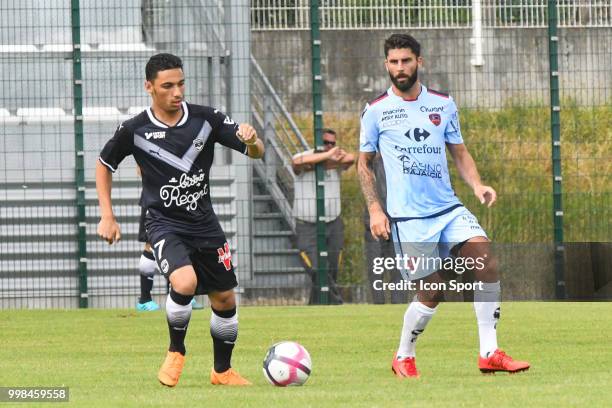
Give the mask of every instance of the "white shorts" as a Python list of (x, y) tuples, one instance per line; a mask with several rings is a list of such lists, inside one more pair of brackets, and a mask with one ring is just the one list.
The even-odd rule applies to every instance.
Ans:
[(451, 249), (456, 245), (478, 236), (488, 237), (476, 218), (466, 207), (461, 206), (447, 213), (434, 218), (416, 219), (393, 222), (391, 228), (396, 253), (402, 260), (400, 264), (400, 271), (405, 280), (416, 280), (424, 278), (441, 269), (441, 266), (450, 255)]

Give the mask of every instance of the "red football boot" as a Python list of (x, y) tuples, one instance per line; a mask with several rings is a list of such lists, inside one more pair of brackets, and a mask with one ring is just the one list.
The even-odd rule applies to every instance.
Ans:
[(419, 378), (419, 372), (417, 371), (415, 359), (414, 357), (409, 357), (398, 360), (397, 357), (397, 353), (395, 353), (392, 363), (392, 370), (395, 375), (400, 378), (410, 377), (415, 378)]
[(528, 370), (530, 366), (528, 362), (522, 361), (516, 361), (501, 350), (498, 349), (488, 357), (486, 358), (479, 357), (478, 362), (478, 366), (481, 372), (486, 374), (500, 371), (514, 373)]

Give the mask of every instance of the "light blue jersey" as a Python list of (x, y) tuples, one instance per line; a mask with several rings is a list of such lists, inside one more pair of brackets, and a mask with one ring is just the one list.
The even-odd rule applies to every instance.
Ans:
[(394, 220), (404, 220), (418, 218), (428, 218), (448, 212), (462, 205), (456, 196), (451, 185), (446, 156), (446, 144), (463, 144), (456, 105), (451, 97), (428, 89), (422, 85), (420, 95), (415, 100), (405, 100), (393, 92), (390, 87), (385, 93), (365, 106), (361, 121), (360, 152), (381, 152), (386, 175), (387, 193), (387, 213)]

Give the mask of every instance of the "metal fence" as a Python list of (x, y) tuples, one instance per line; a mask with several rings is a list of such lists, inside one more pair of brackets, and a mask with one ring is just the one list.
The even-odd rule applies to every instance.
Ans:
[[(99, 217), (93, 171), (100, 149), (121, 122), (141, 112), (150, 102), (144, 90), (144, 66), (150, 56), (159, 52), (172, 52), (183, 57), (189, 102), (214, 106), (241, 122), (250, 119), (248, 4), (243, 2), (185, 1), (171, 5), (164, 1), (74, 1), (54, 0), (42, 3), (34, 0), (22, 1), (3, 1), (1, 6), (0, 61), (3, 74), (2, 97), (0, 101), (0, 219), (0, 307), (133, 307), (139, 293), (138, 260), (144, 244), (137, 241), (139, 215), (140, 180), (133, 159), (126, 159), (114, 178), (113, 203), (123, 234), (122, 243), (110, 248), (97, 238), (96, 230)], [(214, 197), (214, 205), (232, 248), (239, 278), (245, 287), (248, 281), (256, 286), (251, 244), (251, 222), (248, 205), (252, 196), (250, 166), (243, 156), (218, 148), (210, 189)], [(158, 275), (153, 292), (159, 299), (166, 291), (165, 281)], [(233, 15), (233, 24), (225, 25), (225, 15)]]
[[(561, 218), (563, 226), (567, 293), (574, 298), (592, 298), (594, 292), (610, 297), (610, 264), (591, 243), (609, 242), (612, 225), (609, 221), (612, 189), (612, 169), (607, 163), (610, 156), (612, 87), (612, 28), (609, 20), (593, 19), (595, 15), (608, 16), (609, 2), (577, 2), (559, 2), (558, 57), (559, 68), (553, 75), (559, 80), (561, 149), (561, 172), (553, 178), (551, 123), (549, 35), (546, 2), (498, 2), (493, 14), (491, 2), (482, 1), (482, 29), (478, 35), (467, 19), (465, 27), (437, 28), (407, 24), (396, 29), (384, 22), (376, 26), (343, 25), (346, 20), (337, 20), (334, 26), (325, 25), (325, 16), (331, 4), (343, 5), (339, 2), (321, 2), (321, 53), (324, 123), (338, 131), (340, 145), (353, 152), (358, 148), (359, 114), (368, 100), (373, 100), (390, 86), (384, 69), (383, 40), (394, 32), (409, 32), (421, 42), (425, 62), (419, 76), (425, 85), (452, 95), (459, 107), (464, 137), (484, 180), (494, 186), (500, 194), (500, 201), (493, 211), (482, 208), (457, 174), (453, 172), (453, 184), (460, 198), (477, 216), (494, 241), (499, 243), (506, 294), (511, 298), (554, 298), (555, 218)], [(264, 29), (254, 17), (257, 8), (252, 8), (252, 52), (307, 139), (312, 142), (312, 112), (310, 70), (310, 35), (296, 24), (306, 24), (308, 3), (291, 3), (304, 13), (291, 16), (293, 26), (278, 24)], [(352, 288), (346, 297), (375, 296), (369, 289), (372, 269), (367, 260), (363, 202), (356, 172), (351, 168), (342, 177), (342, 212), (345, 225), (345, 247), (341, 283)], [(562, 185), (563, 210), (553, 211), (553, 179)], [(381, 16), (387, 11), (404, 17), (401, 7), (409, 2), (396, 2), (393, 7), (378, 7)], [(473, 3), (453, 2), (471, 10)], [(358, 10), (353, 1), (344, 11)], [(590, 21), (585, 18), (590, 7)], [(499, 16), (495, 24), (492, 15)]]
[[(323, 0), (320, 5), (322, 30), (387, 29), (412, 29), (471, 28), (476, 18), (482, 18), (482, 26), (493, 28), (507, 27), (528, 28), (546, 28), (548, 20), (547, 0), (364, 0), (360, 1), (344, 0)], [(251, 19), (254, 30), (308, 30), (310, 26), (309, 0), (253, 0), (251, 8)], [(608, 0), (560, 0), (557, 6), (557, 18), (559, 27), (612, 27), (612, 2)]]
[[(142, 88), (145, 62), (155, 52), (175, 52), (184, 59), (189, 102), (218, 106), (238, 121), (251, 121), (267, 144), (266, 159), (255, 163), (219, 148), (210, 181), (213, 204), (232, 246), (240, 284), (238, 292), (242, 304), (307, 304), (311, 287), (296, 240), (295, 175), (290, 162), (293, 155), (314, 146), (308, 1), (243, 1), (189, 0), (170, 2), (161, 0), (67, 1), (4, 0), (0, 14), (0, 67), (3, 77), (0, 99), (0, 307), (133, 307), (139, 293), (138, 260), (144, 244), (137, 241), (140, 183), (133, 160), (127, 159), (116, 176), (113, 197), (125, 239), (110, 249), (95, 236), (99, 216), (92, 171), (100, 149), (120, 122), (140, 112), (150, 101)], [(475, 36), (473, 16), (477, 1), (323, 1), (321, 9), (321, 66), (324, 125), (336, 129), (340, 146), (356, 153), (360, 113), (365, 104), (390, 86), (383, 67), (382, 42), (392, 32), (409, 30), (422, 43), (425, 64), (419, 75), (426, 86), (451, 93), (460, 107), (464, 138), (478, 164), (483, 179), (497, 188), (501, 199), (495, 210), (483, 210), (454, 173), (457, 194), (476, 215), (499, 247), (503, 275), (507, 280), (504, 296), (515, 299), (549, 299), (554, 297), (553, 157), (551, 152), (548, 26), (545, 1), (480, 1), (482, 30)], [(612, 33), (609, 0), (558, 3), (558, 31), (562, 169), (563, 229), (566, 244), (565, 253), (568, 293), (575, 298), (609, 297), (610, 267), (605, 267), (612, 224), (612, 133)], [(372, 268), (368, 265), (363, 202), (354, 166), (342, 174), (341, 212), (345, 227), (338, 286), (346, 302), (380, 301), (370, 283)], [(167, 287), (159, 275), (153, 289), (154, 300), (162, 301)], [(74, 24), (74, 5), (80, 10), (80, 24)], [(403, 300), (386, 292), (387, 301)]]

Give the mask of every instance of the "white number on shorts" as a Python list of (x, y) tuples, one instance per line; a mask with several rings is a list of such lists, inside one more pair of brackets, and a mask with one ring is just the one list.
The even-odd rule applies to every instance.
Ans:
[(165, 239), (162, 239), (154, 245), (154, 248), (156, 248), (158, 252), (157, 253), (157, 259), (160, 260), (162, 259), (162, 253), (163, 247), (165, 243)]

